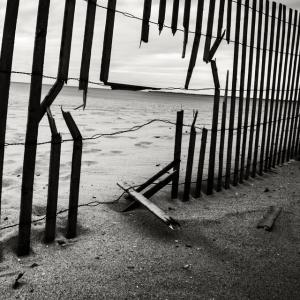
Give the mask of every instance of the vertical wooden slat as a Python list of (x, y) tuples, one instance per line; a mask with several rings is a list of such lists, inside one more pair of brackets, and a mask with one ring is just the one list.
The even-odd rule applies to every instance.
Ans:
[(208, 130), (204, 128), (203, 127), (202, 134), (200, 150), (198, 166), (197, 176), (195, 193), (195, 197), (197, 198), (201, 196), (202, 183), (203, 177), (203, 173), (205, 160), (205, 156), (207, 140), (207, 134)]
[(234, 172), (233, 185), (236, 186), (239, 181), (240, 156), (241, 144), (242, 124), (244, 105), (244, 91), (245, 79), (246, 67), (247, 47), (248, 31), (249, 9), (249, 0), (246, 0), (245, 4), (244, 15), (243, 38), (242, 54), (241, 63), (240, 80), (239, 103), (238, 114), (237, 131), (236, 142), (235, 163)]
[(191, 56), (188, 69), (185, 85), (185, 89), (188, 89), (189, 85), (196, 62), (198, 54), (201, 37), (202, 32), (203, 12), (204, 4), (204, 0), (199, 0), (198, 2), (197, 11), (196, 24), (194, 40), (192, 50)]
[(228, 44), (230, 43), (231, 35), (231, 26), (232, 10), (232, 0), (227, 0), (227, 22), (226, 39)]
[(227, 156), (226, 171), (225, 188), (229, 188), (230, 182), (231, 165), (232, 153), (233, 134), (234, 129), (235, 113), (236, 100), (237, 88), (238, 67), (239, 55), (239, 46), (240, 34), (241, 12), (241, 0), (238, 0), (237, 3), (236, 24), (235, 35), (234, 56), (233, 67), (232, 88), (231, 97), (230, 113), (229, 126), (228, 144), (227, 149)]
[(240, 178), (240, 183), (242, 183), (244, 178), (245, 170), (246, 145), (247, 144), (248, 128), (249, 115), (250, 107), (251, 91), (253, 75), (253, 66), (254, 48), (255, 38), (256, 18), (256, 14), (257, 0), (253, 0), (252, 9), (251, 27), (250, 42), (250, 46), (249, 59), (248, 70), (247, 89), (245, 105), (244, 122), (243, 137), (241, 155)]
[(159, 11), (158, 23), (159, 27), (159, 32), (160, 34), (163, 29), (165, 20), (166, 8), (166, 0), (160, 0)]
[(185, 180), (183, 197), (183, 201), (187, 201), (189, 200), (191, 185), (192, 174), (194, 158), (194, 154), (196, 138), (196, 134), (195, 123), (198, 115), (198, 111), (196, 111), (193, 122), (191, 126), (190, 137), (189, 144), (187, 161), (186, 172)]
[(173, 6), (172, 17), (172, 21), (171, 26), (172, 34), (175, 35), (177, 31), (178, 18), (179, 8), (179, 0), (173, 0)]
[(40, 109), (40, 104), (42, 88), (43, 72), (44, 61), (46, 40), (48, 24), (48, 20), (50, 0), (40, 0), (39, 2), (34, 49), (30, 93), (28, 112), (27, 129), (26, 134), (24, 160), (22, 181), (21, 200), (21, 204), (19, 224), (18, 246), (17, 250), (18, 256), (28, 255), (30, 251), (30, 243), (31, 223), (33, 188), (35, 167), (36, 155), (36, 147), (38, 132)]
[[(287, 117), (288, 119), (289, 96), (292, 92), (292, 88), (293, 82), (292, 77), (293, 77), (292, 73), (294, 64), (295, 56), (295, 51), (296, 31), (296, 27), (294, 27), (292, 31), (293, 31), (292, 36), (291, 53), (290, 57), (289, 66), (288, 80), (287, 87), (284, 104), (284, 109), (282, 117), (282, 123), (280, 139), (279, 145), (279, 149), (278, 163), (281, 164), (285, 162), (286, 147), (284, 143), (286, 141), (284, 141), (286, 134), (285, 129), (286, 131)], [(290, 9), (290, 12), (291, 18), (290, 20), (292, 24), (292, 19), (293, 11), (294, 10)], [(296, 17), (296, 10), (295, 12), (295, 19)]]
[(6, 11), (3, 31), (0, 61), (0, 93), (1, 97), (0, 106), (0, 219), (1, 217), (2, 188), (3, 178), (3, 169), (5, 146), (6, 127), (8, 106), (11, 75), (13, 55), (14, 49), (16, 28), (19, 6), (19, 0), (7, 0)]
[(173, 170), (177, 173), (176, 174), (173, 179), (172, 184), (172, 190), (171, 195), (172, 199), (174, 199), (178, 197), (178, 189), (180, 173), (181, 153), (182, 139), (183, 123), (184, 111), (178, 111), (177, 113), (176, 128), (175, 137), (174, 158), (175, 165)]
[(108, 0), (107, 13), (106, 18), (106, 22), (104, 36), (103, 47), (102, 56), (101, 67), (100, 80), (106, 84), (108, 80), (109, 76), (110, 65), (112, 48), (113, 35), (114, 31), (115, 17), (116, 4), (117, 0)]
[(84, 108), (86, 104), (86, 99), (88, 86), (90, 66), (92, 47), (93, 42), (94, 30), (96, 10), (96, 6), (97, 0), (93, 0), (95, 1), (88, 1), (87, 4), (86, 20), (83, 46), (81, 64), (80, 77), (79, 86), (79, 90), (83, 90), (84, 92)]
[[(264, 36), (263, 52), (262, 61), (262, 65), (261, 80), (259, 98), (257, 119), (256, 128), (255, 142), (253, 160), (252, 172), (251, 176), (255, 178), (257, 169), (259, 169), (259, 174), (262, 175), (263, 167), (263, 157), (265, 145), (265, 139), (267, 122), (268, 110), (270, 94), (270, 88), (271, 78), (274, 41), (275, 17), (276, 9), (276, 5), (273, 1), (272, 10), (272, 20), (270, 30), (270, 37), (268, 36), (269, 30), (269, 7), (266, 6), (265, 24), (264, 31), (266, 33)], [(261, 122), (261, 118), (263, 103), (264, 91), (265, 83), (264, 85), (266, 69), (267, 42), (270, 38), (269, 49), (269, 55), (267, 67), (266, 88), (264, 103), (264, 112), (263, 125), (261, 145), (260, 152), (260, 156), (258, 152), (260, 140)], [(259, 167), (258, 164), (258, 156), (260, 158)], [(270, 5), (268, 2), (266, 4)]]
[(248, 179), (250, 174), (251, 165), (252, 157), (253, 144), (254, 128), (255, 124), (256, 108), (257, 103), (258, 85), (259, 81), (260, 65), (260, 60), (261, 36), (261, 32), (260, 28), (262, 28), (263, 6), (263, 1), (261, 0), (259, 2), (259, 9), (258, 30), (256, 48), (256, 61), (255, 65), (254, 86), (253, 97), (252, 102), (252, 106), (251, 119), (249, 136), (248, 147), (247, 163), (246, 166), (245, 179)]
[(144, 5), (143, 18), (141, 36), (141, 42), (143, 42), (148, 43), (149, 37), (149, 23), (151, 14), (152, 0), (144, 0)]
[(53, 242), (55, 238), (56, 228), (57, 201), (58, 199), (59, 175), (60, 166), (61, 146), (62, 140), (61, 136), (57, 131), (55, 121), (51, 113), (50, 109), (48, 109), (47, 113), (50, 127), (52, 136), (51, 143), (51, 147), (49, 169), (48, 191), (47, 204), (46, 216), (45, 237), (44, 239), (46, 243)]
[(226, 82), (225, 92), (224, 99), (222, 107), (222, 115), (221, 128), (220, 139), (219, 158), (219, 163), (218, 178), (216, 191), (221, 191), (222, 189), (223, 169), (224, 157), (225, 139), (226, 127), (227, 107), (228, 94), (229, 76), (229, 71), (227, 71)]
[(182, 54), (182, 58), (185, 58), (186, 49), (188, 41), (189, 29), (190, 18), (191, 4), (191, 0), (185, 0), (184, 15), (183, 23), (184, 33), (183, 50)]
[(207, 64), (210, 50), (212, 37), (214, 21), (215, 7), (215, 1), (217, 0), (210, 0), (208, 18), (207, 24), (206, 41), (205, 39), (204, 54), (203, 59)]
[(217, 35), (218, 37), (222, 36), (223, 27), (224, 17), (225, 1), (226, 0), (220, 0), (219, 13), (218, 20), (218, 24)]
[(216, 145), (217, 143), (218, 121), (219, 113), (220, 91), (220, 85), (218, 76), (218, 72), (215, 60), (211, 61), (211, 66), (214, 79), (215, 91), (213, 109), (212, 125), (211, 132), (210, 149), (209, 162), (208, 173), (207, 190), (207, 194), (209, 195), (213, 193), (214, 184), (215, 166)]

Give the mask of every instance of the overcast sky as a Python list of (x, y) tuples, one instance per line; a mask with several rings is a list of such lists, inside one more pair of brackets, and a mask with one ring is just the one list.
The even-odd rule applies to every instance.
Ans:
[[(194, 36), (190, 34), (186, 59), (181, 59), (183, 36), (182, 32), (177, 32), (174, 38), (170, 29), (165, 28), (160, 36), (156, 25), (151, 25), (149, 43), (139, 47), (140, 42), (141, 22), (133, 19), (127, 18), (117, 13), (116, 18), (110, 77), (110, 81), (161, 87), (173, 86), (178, 87), (183, 87), (190, 55), (191, 47)], [(14, 58), (13, 69), (17, 71), (31, 71), (35, 25), (38, 0), (20, 0), (20, 7)], [(45, 65), (45, 75), (56, 76), (60, 46), (61, 29), (65, 0), (52, 0), (51, 3)], [(79, 77), (86, 9), (86, 3), (82, 0), (77, 0), (70, 70), (70, 77)], [(90, 79), (94, 81), (99, 81), (100, 67), (106, 11), (101, 8), (97, 9)], [(198, 61), (190, 87), (194, 88), (213, 87), (210, 69), (202, 60), (203, 52), (200, 48)], [(224, 86), (226, 70), (232, 68), (232, 46), (223, 43), (220, 50), (216, 56), (222, 85)], [(140, 17), (143, 15), (143, 0), (117, 0), (117, 9), (129, 12)], [(5, 12), (6, 0), (0, 0), (0, 36), (2, 37), (3, 22)], [(192, 0), (190, 29), (194, 30), (195, 26), (196, 8), (197, 0)], [(170, 26), (173, 0), (167, 0), (167, 14), (165, 23)], [(157, 21), (159, 0), (153, 0), (151, 20)], [(300, 0), (287, 0), (282, 2), (293, 9), (300, 9)], [(180, 3), (179, 28), (182, 28), (182, 16), (184, 0)], [(207, 13), (209, 0), (205, 0), (204, 29), (206, 28)], [(13, 80), (28, 81), (29, 78), (14, 76)], [(106, 6), (107, 0), (98, 0), (99, 4)], [(200, 43), (203, 47), (204, 39), (203, 36)]]

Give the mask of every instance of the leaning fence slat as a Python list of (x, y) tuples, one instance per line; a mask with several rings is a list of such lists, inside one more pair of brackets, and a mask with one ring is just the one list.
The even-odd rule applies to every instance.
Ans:
[(117, 0), (108, 0), (106, 19), (105, 31), (104, 34), (103, 49), (102, 54), (101, 67), (100, 80), (106, 84), (108, 80), (109, 76), (110, 65), (111, 57), (112, 45), (114, 29), (116, 4)]
[(205, 39), (204, 53), (203, 60), (207, 63), (209, 62), (208, 58), (210, 50), (212, 37), (213, 31), (214, 20), (215, 8), (215, 1), (217, 0), (210, 0), (208, 18), (207, 24), (206, 41)]
[(222, 34), (223, 28), (224, 16), (225, 0), (220, 0), (219, 13), (218, 20), (218, 24), (217, 35), (219, 38)]
[(231, 35), (231, 26), (232, 10), (232, 0), (227, 0), (227, 20), (226, 35), (226, 39), (228, 44), (230, 43)]
[(144, 0), (144, 7), (143, 18), (141, 36), (141, 42), (148, 43), (149, 37), (149, 30), (150, 28), (149, 23), (151, 14), (152, 0)]
[(195, 123), (198, 115), (198, 111), (196, 111), (192, 125), (191, 124), (190, 136), (187, 161), (186, 172), (185, 180), (183, 197), (183, 201), (188, 201), (190, 196), (191, 183), (193, 166), (194, 158), (194, 154), (196, 138), (196, 134)]
[(200, 150), (198, 166), (197, 178), (196, 182), (195, 197), (197, 198), (201, 196), (202, 185), (204, 166), (205, 160), (205, 156), (207, 140), (207, 136), (208, 130), (204, 128), (203, 127), (202, 134)]
[(249, 9), (249, 0), (246, 0), (245, 4), (244, 15), (243, 38), (242, 54), (241, 63), (240, 79), (239, 102), (238, 114), (237, 131), (236, 144), (235, 161), (234, 172), (233, 185), (235, 186), (238, 184), (239, 180), (240, 154), (241, 146), (242, 121), (244, 106), (243, 108), (244, 100), (244, 90), (245, 78), (246, 68), (247, 46), (248, 31)]
[(172, 17), (172, 21), (171, 26), (172, 34), (175, 35), (177, 31), (178, 18), (179, 8), (179, 0), (173, 0), (173, 6)]
[(190, 18), (191, 4), (191, 0), (185, 0), (184, 13), (183, 27), (184, 29), (184, 36), (183, 47), (182, 58), (185, 58), (186, 49), (188, 41), (189, 29)]
[(229, 126), (228, 144), (227, 149), (227, 157), (226, 170), (225, 189), (229, 188), (230, 182), (231, 167), (233, 135), (235, 114), (236, 99), (237, 89), (238, 65), (239, 57), (239, 46), (240, 34), (241, 12), (241, 0), (238, 0), (237, 3), (236, 24), (235, 35), (234, 56), (233, 67), (232, 88), (231, 97), (230, 113)]
[[(252, 108), (251, 117), (250, 128), (248, 146), (247, 165), (246, 163), (245, 179), (248, 179), (250, 174), (252, 156), (253, 146), (254, 127), (255, 125), (256, 107), (257, 103), (258, 85), (259, 81), (260, 65), (260, 59), (261, 37), (261, 30), (258, 30), (256, 48), (256, 61), (255, 66), (254, 85), (254, 89), (252, 103)], [(259, 12), (258, 29), (262, 28), (263, 14), (263, 0), (259, 0)]]
[[(21, 203), (17, 252), (18, 256), (28, 255), (30, 251), (30, 245), (31, 223), (33, 189), (36, 154), (36, 147), (38, 132), (40, 109), (40, 104), (42, 88), (43, 72), (44, 61), (46, 40), (48, 24), (48, 20), (50, 0), (40, 0), (38, 10), (35, 40), (33, 59), (32, 73), (30, 91), (26, 137), (22, 180)], [(39, 33), (43, 31), (43, 35)]]
[(79, 90), (83, 90), (83, 106), (85, 109), (86, 103), (86, 99), (88, 87), (89, 76), (91, 56), (94, 32), (95, 20), (96, 10), (96, 6), (97, 0), (93, 0), (95, 1), (88, 1), (87, 4), (86, 20), (83, 46), (81, 64), (80, 77), (79, 86)]
[(250, 40), (250, 45), (249, 60), (248, 69), (247, 90), (245, 104), (244, 122), (243, 137), (241, 155), (240, 178), (240, 183), (242, 183), (244, 179), (245, 169), (246, 146), (247, 142), (248, 130), (248, 126), (250, 106), (251, 90), (253, 78), (253, 66), (254, 48), (255, 38), (256, 16), (256, 12), (257, 0), (253, 0), (252, 9), (251, 29)]
[(181, 154), (182, 139), (183, 123), (184, 111), (178, 111), (177, 113), (176, 128), (175, 137), (174, 158), (175, 165), (173, 169), (176, 173), (172, 182), (172, 190), (171, 195), (172, 199), (174, 199), (178, 197), (178, 189), (180, 172)]
[(216, 191), (221, 191), (222, 189), (223, 169), (224, 157), (225, 139), (226, 127), (227, 107), (228, 94), (229, 76), (229, 71), (227, 71), (226, 82), (225, 92), (224, 99), (222, 107), (222, 115), (221, 128), (220, 139), (219, 158), (219, 163), (218, 178)]
[(46, 243), (53, 242), (55, 238), (56, 226), (57, 202), (58, 198), (59, 176), (60, 165), (61, 147), (62, 140), (61, 136), (57, 131), (55, 121), (51, 113), (50, 109), (48, 109), (47, 114), (52, 136), (51, 143), (50, 161), (49, 168), (48, 192), (47, 203), (46, 218), (45, 233), (45, 237), (44, 239)]
[(203, 16), (204, 0), (199, 0), (198, 2), (197, 11), (196, 24), (195, 33), (192, 50), (191, 56), (188, 69), (185, 85), (185, 89), (188, 89), (189, 85), (192, 75), (197, 59), (199, 48), (201, 38), (202, 30)]
[(159, 11), (158, 23), (159, 27), (159, 32), (160, 34), (163, 29), (165, 20), (166, 8), (166, 0), (160, 0)]
[[(270, 84), (271, 78), (271, 74), (273, 51), (274, 34), (275, 20), (274, 9), (276, 9), (273, 1), (272, 17), (273, 15), (271, 27), (269, 59), (266, 66), (267, 52), (267, 46), (269, 37), (267, 33), (264, 36), (263, 48), (262, 53), (261, 71), (260, 84), (260, 88), (258, 104), (258, 110), (257, 114), (256, 127), (253, 158), (252, 169), (251, 176), (255, 178), (258, 165), (258, 156), (260, 137), (261, 125), (263, 102), (265, 82), (266, 69), (268, 70), (266, 90), (264, 113), (263, 136), (262, 139), (260, 153), (260, 158), (264, 150), (264, 144), (267, 113), (268, 113), (269, 91)], [(269, 3), (267, 0), (265, 10), (265, 19), (264, 32), (269, 32)], [(261, 174), (262, 171), (263, 159), (259, 162), (259, 173)]]
[(7, 2), (5, 19), (4, 24), (2, 39), (2, 43), (0, 61), (0, 93), (1, 97), (0, 106), (0, 218), (1, 216), (1, 206), (2, 192), (3, 170), (5, 143), (7, 116), (11, 75), (13, 55), (15, 41), (15, 37), (17, 21), (19, 6), (19, 0), (8, 0)]
[(215, 163), (216, 147), (217, 141), (218, 123), (219, 113), (220, 91), (220, 86), (217, 67), (215, 61), (211, 61), (211, 66), (214, 80), (215, 90), (213, 109), (212, 125), (211, 132), (210, 150), (209, 161), (208, 173), (207, 188), (207, 194), (209, 195), (213, 193), (214, 184), (215, 172)]

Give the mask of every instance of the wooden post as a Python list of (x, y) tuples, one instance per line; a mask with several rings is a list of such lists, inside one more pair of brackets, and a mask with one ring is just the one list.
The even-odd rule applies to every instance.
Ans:
[(174, 157), (174, 161), (176, 164), (174, 167), (174, 171), (176, 171), (176, 175), (174, 177), (172, 183), (172, 190), (171, 195), (172, 199), (174, 199), (178, 197), (178, 190), (180, 171), (181, 155), (182, 137), (183, 123), (184, 111), (178, 111), (177, 113), (176, 128), (175, 138)]
[(49, 171), (48, 190), (47, 207), (46, 216), (45, 237), (44, 239), (46, 243), (50, 243), (54, 241), (55, 238), (56, 228), (57, 200), (58, 200), (59, 175), (60, 166), (61, 146), (62, 140), (61, 136), (57, 131), (55, 121), (51, 113), (50, 109), (48, 109), (47, 114), (52, 136), (51, 143), (51, 149)]
[(115, 18), (115, 14), (116, 4), (117, 0), (108, 0), (107, 13), (106, 17), (106, 21), (104, 37), (103, 48), (101, 65), (101, 69), (100, 80), (106, 84), (108, 80), (109, 74), (111, 56), (112, 46), (114, 28)]
[(179, 0), (173, 0), (173, 4), (172, 19), (171, 30), (172, 28), (172, 34), (175, 35), (177, 31), (178, 18), (179, 8)]
[(200, 153), (198, 167), (197, 177), (195, 193), (195, 197), (198, 198), (201, 196), (202, 183), (203, 175), (204, 164), (206, 148), (207, 140), (207, 134), (208, 130), (204, 128), (203, 127), (202, 134), (200, 150)]
[(62, 111), (64, 119), (71, 134), (74, 141), (73, 147), (71, 176), (70, 187), (69, 206), (67, 231), (66, 236), (68, 239), (76, 237), (77, 229), (77, 222), (78, 206), (80, 183), (81, 162), (82, 158), (82, 137), (80, 132), (70, 113)]
[(35, 40), (32, 71), (28, 112), (27, 129), (26, 133), (24, 159), (22, 180), (21, 203), (17, 252), (18, 256), (28, 255), (30, 251), (30, 245), (31, 223), (33, 189), (35, 166), (38, 131), (40, 115), (40, 104), (42, 88), (43, 72), (46, 39), (47, 33), (50, 0), (40, 0), (39, 3), (37, 20)]
[(215, 8), (215, 0), (210, 0), (208, 18), (207, 24), (206, 41), (205, 39), (204, 54), (203, 59), (207, 64), (209, 61), (208, 59), (211, 46), (212, 35), (213, 31), (214, 20)]
[(217, 67), (215, 61), (211, 61), (211, 65), (214, 81), (215, 88), (215, 92), (213, 110), (212, 126), (211, 131), (210, 151), (209, 162), (208, 173), (207, 190), (207, 194), (209, 195), (213, 193), (215, 172), (215, 164), (216, 146), (217, 142), (218, 122), (219, 113), (220, 91), (220, 86)]
[[(286, 131), (287, 118), (288, 118), (289, 97), (292, 87), (292, 72), (294, 63), (295, 55), (295, 49), (296, 31), (296, 27), (294, 27), (293, 30), (292, 39), (292, 43), (290, 51), (291, 51), (291, 55), (289, 63), (289, 70), (287, 87), (284, 104), (284, 109), (282, 119), (282, 125), (280, 139), (279, 145), (279, 149), (278, 164), (281, 164), (285, 162), (286, 151), (286, 147), (284, 143), (285, 135), (288, 134), (284, 131)], [(290, 9), (290, 23), (292, 23), (292, 19), (293, 11), (294, 10)], [(296, 15), (295, 13), (295, 17), (296, 19)]]
[(247, 47), (248, 31), (249, 9), (249, 0), (246, 0), (245, 4), (244, 15), (243, 39), (241, 66), (240, 76), (240, 80), (239, 103), (238, 114), (237, 133), (236, 142), (235, 163), (234, 172), (233, 185), (235, 186), (238, 184), (239, 180), (240, 155), (241, 145), (242, 123), (243, 114), (244, 106), (243, 108), (244, 100), (244, 89), (245, 79), (246, 67)]
[(166, 10), (166, 0), (160, 0), (159, 11), (158, 23), (159, 25), (159, 32), (160, 34), (162, 30), (163, 30), (165, 18)]
[[(253, 141), (255, 123), (256, 109), (257, 101), (258, 87), (260, 68), (260, 59), (261, 37), (261, 30), (258, 30), (256, 48), (257, 48), (256, 53), (255, 75), (254, 76), (254, 89), (252, 102), (252, 106), (251, 119), (249, 136), (248, 147), (247, 163), (246, 166), (245, 179), (248, 179), (250, 174), (251, 164), (252, 159)], [(262, 28), (263, 10), (263, 0), (259, 0), (259, 16), (258, 25), (257, 29)]]
[(85, 27), (84, 41), (83, 46), (81, 64), (80, 77), (79, 86), (79, 90), (83, 90), (83, 100), (83, 106), (85, 109), (88, 86), (90, 66), (91, 56), (92, 45), (93, 41), (94, 31), (95, 20), (96, 8), (97, 0), (93, 1), (88, 1), (87, 4), (86, 20)]
[(144, 5), (143, 18), (141, 36), (141, 42), (143, 42), (148, 43), (149, 37), (149, 22), (151, 14), (151, 12), (152, 0), (144, 0)]
[(253, 75), (253, 68), (254, 46), (255, 41), (256, 13), (256, 9), (257, 3), (256, 5), (257, 0), (253, 0), (252, 11), (251, 29), (250, 46), (249, 61), (248, 68), (247, 91), (245, 105), (244, 122), (243, 137), (241, 155), (240, 178), (240, 183), (243, 183), (245, 171), (245, 166), (246, 148), (248, 132), (248, 127), (249, 115), (250, 107), (251, 91)]
[(17, 23), (18, 12), (19, 6), (19, 0), (8, 0), (7, 2), (5, 19), (4, 24), (2, 39), (1, 53), (0, 60), (0, 93), (1, 97), (0, 106), (0, 220), (1, 218), (2, 187), (3, 177), (3, 169), (5, 146), (6, 127), (10, 85), (12, 64), (14, 48), (16, 27)]
[(229, 131), (228, 139), (227, 158), (226, 171), (225, 188), (228, 189), (230, 184), (231, 166), (232, 153), (233, 133), (234, 129), (235, 109), (236, 104), (237, 82), (238, 71), (239, 49), (240, 32), (241, 14), (241, 0), (238, 0), (237, 3), (236, 25), (235, 36), (234, 55), (233, 70), (232, 87), (231, 100), (230, 110)]
[(221, 130), (220, 141), (219, 158), (219, 162), (218, 179), (217, 186), (216, 190), (221, 192), (222, 188), (223, 171), (224, 155), (225, 139), (226, 127), (227, 107), (228, 93), (229, 75), (229, 71), (227, 71), (226, 83), (225, 94), (222, 109), (222, 113)]
[(196, 111), (193, 122), (191, 126), (190, 134), (190, 138), (189, 145), (187, 162), (186, 171), (185, 181), (184, 188), (183, 201), (188, 201), (189, 199), (191, 186), (192, 172), (193, 168), (194, 154), (196, 138), (196, 132), (195, 125), (198, 114), (198, 111)]
[[(262, 112), (264, 92), (265, 82), (266, 67), (267, 49), (267, 45), (269, 37), (268, 34), (264, 34), (264, 38), (262, 56), (261, 73), (260, 84), (260, 88), (258, 108), (256, 127), (255, 141), (253, 159), (251, 176), (255, 178), (256, 174), (258, 161), (259, 154), (258, 156), (260, 138), (261, 118)], [(263, 131), (263, 135), (261, 143), (261, 155), (263, 154), (264, 150), (265, 129), (267, 124), (267, 120), (269, 96), (270, 83), (271, 79), (271, 72), (273, 53), (274, 32), (275, 22), (275, 18), (276, 4), (275, 7), (273, 2), (271, 31), (269, 48), (270, 47), (268, 63), (267, 65), (268, 69), (267, 82), (265, 102), (264, 113)], [(267, 0), (265, 11), (265, 21), (264, 32), (267, 33), (269, 32), (269, 3)], [(263, 158), (260, 162), (259, 174), (262, 175)]]
[(231, 24), (232, 8), (232, 0), (228, 0), (227, 5), (227, 20), (226, 39), (228, 44), (230, 43), (231, 33)]

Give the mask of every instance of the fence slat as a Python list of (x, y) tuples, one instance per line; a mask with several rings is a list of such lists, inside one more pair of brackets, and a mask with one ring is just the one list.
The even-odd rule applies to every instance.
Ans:
[(227, 24), (226, 29), (227, 27), (226, 32), (226, 39), (228, 44), (230, 43), (231, 35), (231, 26), (232, 10), (232, 0), (227, 0)]
[(152, 0), (144, 0), (144, 5), (143, 18), (141, 36), (141, 42), (148, 43), (149, 37), (149, 24), (151, 13), (152, 4)]
[(179, 8), (179, 0), (173, 0), (173, 6), (172, 17), (172, 21), (171, 26), (172, 34), (175, 35), (177, 31), (178, 18)]
[(15, 37), (17, 21), (19, 6), (19, 0), (9, 0), (7, 1), (5, 18), (3, 31), (0, 61), (0, 70), (3, 72), (0, 72), (0, 93), (1, 97), (0, 106), (0, 218), (1, 216), (2, 189), (3, 177), (3, 169), (5, 146), (6, 127), (10, 85), (11, 77), (12, 64), (15, 41)]
[(100, 80), (106, 84), (108, 80), (109, 76), (110, 65), (111, 57), (112, 45), (114, 29), (116, 4), (117, 0), (108, 0), (106, 19), (106, 22), (104, 36), (103, 47), (101, 65)]
[(188, 41), (189, 29), (190, 18), (191, 4), (191, 0), (185, 0), (184, 15), (183, 20), (184, 36), (183, 47), (182, 58), (185, 58), (186, 49)]
[(237, 133), (236, 142), (235, 163), (234, 172), (233, 185), (236, 186), (239, 181), (240, 155), (241, 145), (242, 123), (243, 115), (244, 106), (243, 108), (244, 100), (244, 90), (245, 78), (246, 68), (247, 46), (248, 31), (249, 9), (249, 0), (246, 0), (245, 4), (244, 15), (243, 39), (241, 64), (240, 79), (239, 104), (238, 112)]
[(207, 140), (207, 136), (208, 130), (204, 128), (203, 127), (202, 134), (200, 150), (198, 166), (197, 178), (196, 182), (195, 197), (198, 198), (201, 196), (202, 185), (203, 175), (204, 166), (205, 160), (205, 156)]
[(207, 27), (206, 37), (204, 49), (204, 54), (203, 59), (206, 63), (210, 62), (208, 60), (211, 44), (213, 29), (214, 22), (215, 6), (215, 0), (210, 0), (208, 16)]
[(218, 20), (218, 24), (217, 35), (219, 38), (222, 34), (223, 29), (224, 15), (225, 4), (225, 0), (220, 0), (219, 13)]
[(159, 32), (160, 34), (163, 29), (165, 20), (166, 8), (166, 0), (160, 0), (159, 9), (159, 15), (158, 20), (159, 28)]
[(243, 136), (241, 155), (240, 178), (238, 182), (243, 183), (245, 171), (245, 166), (246, 148), (248, 132), (248, 126), (250, 106), (251, 92), (252, 83), (253, 79), (253, 66), (254, 48), (255, 40), (256, 14), (257, 0), (253, 0), (252, 9), (251, 27), (250, 42), (250, 48), (249, 57), (248, 72), (247, 87), (247, 91), (245, 103), (244, 123)]
[(226, 174), (225, 185), (225, 189), (229, 188), (230, 182), (231, 166), (232, 152), (233, 134), (235, 114), (236, 99), (237, 87), (238, 68), (239, 52), (240, 29), (241, 17), (241, 0), (237, 0), (237, 5), (235, 37), (234, 53), (233, 70), (232, 82), (231, 103), (230, 108), (229, 131), (228, 138), (227, 153)]
[(33, 188), (35, 167), (36, 155), (36, 145), (37, 141), (40, 112), (40, 104), (42, 88), (43, 72), (44, 61), (46, 40), (48, 24), (48, 20), (50, 0), (40, 0), (39, 3), (37, 20), (33, 60), (31, 83), (29, 101), (27, 127), (26, 134), (24, 158), (22, 182), (21, 199), (21, 204), (19, 224), (19, 230), (17, 252), (18, 256), (28, 255), (30, 251), (30, 244), (32, 204)]

